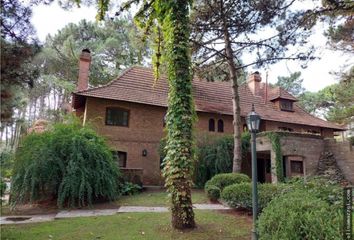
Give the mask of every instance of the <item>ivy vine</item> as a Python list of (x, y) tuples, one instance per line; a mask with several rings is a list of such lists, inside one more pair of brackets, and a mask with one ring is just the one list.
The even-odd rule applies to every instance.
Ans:
[(272, 147), (272, 149), (275, 153), (275, 157), (276, 173), (277, 178), (279, 182), (284, 182), (283, 165), (282, 157), (282, 153), (280, 139), (281, 137), (279, 133), (275, 132), (270, 132), (266, 133), (266, 135), (269, 139), (271, 143)]

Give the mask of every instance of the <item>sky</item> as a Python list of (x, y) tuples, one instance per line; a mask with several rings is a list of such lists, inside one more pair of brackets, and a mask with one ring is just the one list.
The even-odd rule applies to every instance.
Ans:
[[(301, 64), (293, 61), (283, 61), (274, 65), (273, 65), (266, 69), (248, 69), (248, 73), (257, 70), (260, 72), (264, 80), (267, 70), (268, 72), (268, 81), (271, 83), (276, 83), (278, 76), (288, 76), (292, 73), (298, 71), (302, 71), (303, 85), (308, 91), (317, 91), (331, 84), (338, 82), (338, 79), (329, 73), (338, 71), (343, 67), (347, 67), (354, 64), (354, 57), (335, 51), (330, 50), (326, 43), (326, 39), (323, 35), (324, 30), (324, 26), (320, 24), (315, 30), (315, 35), (311, 37), (311, 41), (317, 49), (317, 54), (315, 55), (321, 58), (321, 59), (311, 61), (308, 65), (306, 69), (301, 68)], [(40, 41), (43, 42), (48, 34), (54, 35), (59, 30), (69, 23), (77, 23), (83, 19), (95, 21), (96, 11), (95, 7), (87, 7), (83, 6), (79, 8), (75, 7), (70, 10), (63, 10), (56, 2), (50, 5), (40, 5), (33, 8), (32, 23), (37, 31), (37, 35)]]

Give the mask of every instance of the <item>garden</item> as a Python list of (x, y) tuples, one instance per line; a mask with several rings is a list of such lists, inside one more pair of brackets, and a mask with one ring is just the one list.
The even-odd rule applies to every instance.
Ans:
[[(142, 191), (141, 187), (125, 181), (113, 159), (104, 139), (98, 136), (90, 126), (83, 126), (75, 119), (70, 119), (65, 123), (55, 124), (43, 133), (33, 133), (24, 138), (22, 143), (14, 158), (10, 204), (1, 206), (2, 215), (47, 214), (55, 214), (64, 209), (118, 209), (125, 206), (158, 207), (170, 207), (170, 197), (164, 189)], [(216, 204), (221, 203), (230, 207), (230, 210), (195, 210), (197, 226), (196, 230), (176, 230), (170, 226), (170, 215), (165, 212), (136, 212), (120, 213), (109, 216), (100, 216), (66, 219), (57, 219), (53, 222), (2, 226), (2, 239), (169, 239), (173, 238), (180, 239), (249, 239), (251, 224), (252, 196), (251, 179), (245, 174), (231, 173), (233, 144), (231, 137), (224, 137), (215, 140), (199, 143), (193, 177), (195, 185), (191, 193), (193, 204)], [(260, 239), (341, 239), (342, 209), (342, 188), (336, 183), (322, 177), (295, 178), (276, 184), (265, 183), (258, 186), (260, 215), (257, 223)], [(242, 146), (246, 151), (249, 146), (249, 134), (244, 134), (242, 138)], [(28, 206), (29, 202), (38, 208), (33, 211), (21, 210), (21, 206)], [(161, 141), (162, 150), (165, 142)], [(11, 211), (10, 207), (16, 209)]]

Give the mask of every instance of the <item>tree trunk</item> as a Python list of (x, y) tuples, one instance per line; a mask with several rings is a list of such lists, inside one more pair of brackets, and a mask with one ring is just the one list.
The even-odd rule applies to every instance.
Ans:
[(228, 29), (227, 23), (224, 17), (224, 37), (226, 54), (229, 71), (232, 84), (232, 88), (233, 98), (232, 100), (233, 104), (233, 117), (234, 139), (234, 147), (233, 168), (233, 172), (237, 173), (241, 172), (242, 153), (241, 142), (241, 119), (240, 112), (241, 114), (240, 106), (240, 102), (238, 90), (238, 76), (235, 64), (232, 48), (230, 40), (230, 35)]
[(193, 166), (193, 155), (194, 151), (193, 136), (193, 127), (195, 119), (195, 113), (192, 92), (192, 78), (190, 66), (191, 66), (189, 39), (190, 35), (189, 22), (189, 0), (179, 0), (173, 3), (170, 2), (170, 8), (162, 23), (164, 38), (166, 42), (166, 55), (168, 70), (168, 80), (169, 84), (168, 103), (167, 121), (166, 123), (168, 131), (167, 136), (167, 147), (166, 164), (164, 169), (165, 185), (171, 194), (172, 227), (179, 229), (194, 228), (195, 224), (191, 195), (191, 177)]

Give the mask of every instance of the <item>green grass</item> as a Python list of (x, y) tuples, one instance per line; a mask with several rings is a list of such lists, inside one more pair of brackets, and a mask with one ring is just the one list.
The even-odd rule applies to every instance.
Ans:
[(162, 240), (167, 239), (182, 240), (206, 240), (249, 239), (251, 225), (249, 219), (244, 216), (237, 216), (229, 214), (212, 211), (195, 211), (196, 215), (197, 228), (193, 230), (182, 231), (174, 230), (170, 227), (170, 213), (127, 213), (110, 216), (79, 218), (56, 220), (52, 222), (6, 226), (2, 226), (1, 233), (1, 239), (16, 240), (66, 240), (73, 239), (78, 240), (82, 239), (87, 240), (95, 239), (114, 240), (138, 240), (142, 239), (147, 240)]
[[(123, 206), (167, 206), (169, 205), (169, 201), (168, 194), (163, 190), (159, 191), (151, 191), (143, 192), (139, 194), (131, 196), (124, 196), (120, 197), (120, 199), (116, 201), (117, 204)], [(207, 203), (209, 202), (207, 197), (203, 190), (193, 190), (192, 193), (192, 202), (195, 204)]]

